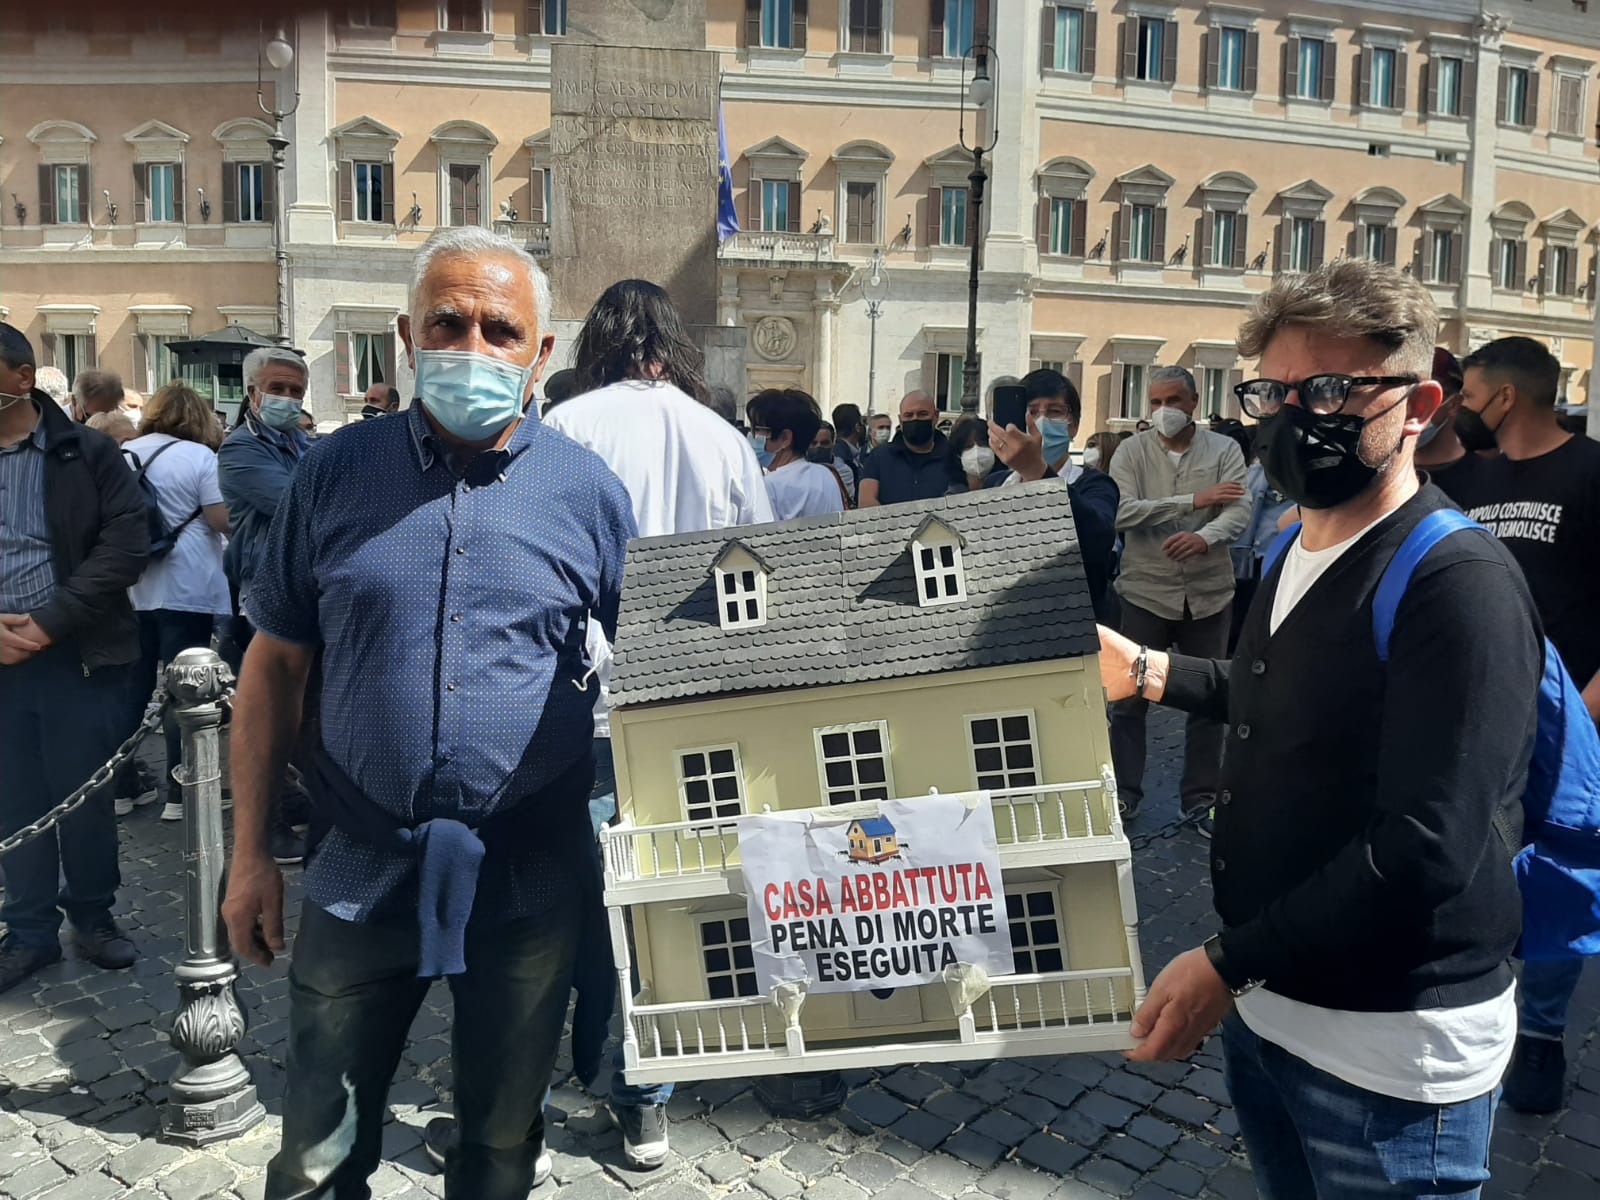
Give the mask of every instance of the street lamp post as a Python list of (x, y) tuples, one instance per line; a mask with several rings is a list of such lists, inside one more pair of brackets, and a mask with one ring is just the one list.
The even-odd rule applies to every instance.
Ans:
[(293, 103), (286, 109), (278, 109), (282, 91), (275, 86), (273, 106), (269, 108), (264, 98), (262, 59), (279, 73), (291, 67), (295, 57), (294, 48), (280, 27), (273, 37), (258, 49), (258, 107), (273, 120), (273, 132), (267, 140), (271, 150), (274, 187), (273, 230), (276, 276), (276, 309), (277, 329), (275, 339), (280, 346), (292, 345), (289, 312), (286, 207), (283, 183), (289, 141), (283, 134), (283, 121), (297, 109), (300, 97), (296, 83)]
[(862, 280), (861, 286), (867, 307), (867, 314), (870, 324), (869, 361), (869, 383), (867, 415), (872, 415), (875, 410), (876, 360), (876, 326), (889, 291), (889, 279), (883, 272), (883, 252), (879, 248), (874, 254), (869, 275)]
[[(979, 409), (980, 373), (977, 345), (977, 314), (980, 260), (983, 237), (981, 212), (987, 176), (983, 160), (985, 155), (993, 150), (998, 141), (998, 124), (995, 111), (995, 90), (990, 68), (994, 53), (988, 42), (974, 42), (968, 57), (973, 61), (973, 73), (970, 83), (966, 77), (966, 59), (963, 59), (960, 144), (973, 155), (973, 168), (969, 176), (968, 231), (971, 243), (968, 291), (967, 337), (963, 372), (961, 407), (963, 415), (976, 415)], [(967, 141), (966, 118), (969, 101), (973, 111), (974, 127), (971, 145)]]

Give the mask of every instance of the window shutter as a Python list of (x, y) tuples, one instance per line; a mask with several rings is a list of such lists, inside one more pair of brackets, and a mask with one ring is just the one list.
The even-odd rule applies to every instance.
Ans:
[(1438, 86), (1439, 64), (1438, 56), (1434, 56), (1424, 62), (1422, 70), (1424, 79), (1425, 109), (1426, 114), (1439, 114), (1439, 90)]
[(1179, 29), (1177, 21), (1166, 21), (1163, 40), (1163, 55), (1161, 71), (1161, 81), (1168, 83), (1175, 82), (1176, 74)]
[(1253, 94), (1257, 91), (1260, 41), (1258, 32), (1250, 31), (1246, 36), (1245, 60), (1243, 74), (1244, 92)]
[(482, 172), (480, 168), (474, 168), (467, 173), (464, 190), (466, 205), (465, 219), (468, 225), (478, 225), (482, 224), (483, 197), (482, 193), (483, 187)]
[(1127, 372), (1127, 364), (1119, 362), (1113, 364), (1111, 376), (1111, 390), (1109, 398), (1109, 409), (1115, 418), (1131, 419), (1137, 414), (1137, 407), (1132, 414), (1126, 411), (1124, 400)]
[(1395, 76), (1393, 86), (1393, 109), (1404, 112), (1407, 107), (1407, 78), (1409, 71), (1409, 54), (1403, 50), (1396, 54)]
[(1041, 33), (1041, 69), (1047, 71), (1055, 68), (1055, 44), (1054, 39), (1056, 24), (1057, 5), (1047, 4), (1042, 8)]
[(185, 203), (184, 170), (182, 163), (174, 164), (172, 170), (173, 185), (174, 221), (180, 224), (185, 223)]
[(544, 34), (544, 9), (543, 0), (527, 0), (526, 7), (526, 30), (529, 35), (539, 36)]
[(354, 368), (354, 336), (347, 332), (338, 333), (336, 345), (336, 392), (341, 395), (348, 395), (353, 392)]
[(57, 334), (47, 331), (41, 335), (41, 341), (45, 354), (47, 365), (61, 366), (58, 348)]
[(1396, 265), (1397, 259), (1397, 249), (1398, 231), (1395, 226), (1391, 225), (1385, 227), (1383, 231), (1383, 242), (1382, 251), (1384, 264), (1392, 267)]
[(1208, 267), (1212, 264), (1214, 244), (1215, 214), (1212, 210), (1206, 210), (1199, 219), (1196, 243), (1200, 248), (1199, 266)]
[(747, 48), (759, 47), (762, 43), (761, 19), (762, 15), (762, 0), (745, 0), (745, 44)]
[(1527, 242), (1523, 239), (1517, 239), (1516, 244), (1514, 268), (1515, 276), (1515, 288), (1519, 291), (1525, 290), (1528, 276), (1527, 261)]
[(350, 221), (354, 220), (353, 183), (353, 163), (349, 160), (341, 160), (338, 165), (338, 195), (341, 220)]
[(1577, 116), (1574, 110), (1577, 98), (1575, 90), (1567, 85), (1567, 80), (1558, 79), (1555, 94), (1555, 102), (1552, 123), (1553, 132), (1563, 133), (1575, 131), (1577, 124)]
[(458, 226), (464, 223), (465, 198), (464, 193), (464, 180), (460, 171), (456, 168), (451, 167), (447, 169), (447, 180), (449, 207), (447, 223), (452, 226)]
[(808, 0), (792, 0), (792, 48), (802, 50), (807, 49), (808, 5)]
[(54, 167), (47, 165), (39, 165), (38, 172), (40, 197), (38, 219), (39, 225), (52, 225), (57, 223)]
[(392, 162), (382, 164), (380, 179), (382, 190), (381, 222), (392, 225), (395, 221), (395, 195), (397, 176)]
[(1527, 72), (1528, 81), (1526, 110), (1524, 120), (1524, 126), (1528, 128), (1534, 128), (1538, 126), (1539, 120), (1539, 108), (1540, 72), (1530, 67)]
[(941, 245), (942, 188), (936, 186), (930, 189), (927, 201), (927, 246), (934, 247)]
[(1202, 68), (1203, 84), (1206, 89), (1211, 90), (1217, 87), (1220, 74), (1220, 44), (1222, 40), (1218, 31), (1208, 31), (1202, 35)]
[(932, 396), (937, 396), (938, 374), (938, 353), (929, 352), (923, 355), (922, 364), (922, 389)]
[(1312, 223), (1311, 267), (1315, 269), (1323, 265), (1325, 257), (1326, 222), (1320, 219)]
[(944, 57), (945, 39), (945, 5), (944, 0), (929, 0), (929, 25), (928, 58)]
[(847, 183), (845, 191), (845, 217), (843, 222), (845, 241), (849, 243), (860, 242), (862, 197), (857, 189)]
[(133, 173), (135, 196), (135, 222), (142, 223), (149, 221), (148, 180), (148, 165), (143, 163), (134, 163)]
[(1084, 74), (1094, 76), (1096, 69), (1096, 47), (1098, 28), (1098, 15), (1096, 11), (1090, 10), (1084, 12), (1081, 29), (1081, 69)]
[(1164, 204), (1154, 207), (1153, 215), (1152, 261), (1160, 265), (1165, 265), (1167, 259), (1166, 245), (1167, 210)]
[(1461, 71), (1460, 104), (1460, 115), (1469, 116), (1474, 114), (1478, 72), (1477, 60), (1463, 60)]
[(878, 239), (878, 232), (877, 210), (880, 184), (873, 183), (862, 191), (860, 225), (860, 242), (865, 243), (876, 243)]
[(1118, 214), (1117, 249), (1118, 261), (1129, 261), (1131, 256), (1132, 205), (1123, 201)]
[(268, 164), (262, 164), (262, 192), (263, 202), (262, 217), (266, 222), (276, 222), (276, 207), (278, 202), (275, 173)]
[(1283, 83), (1283, 96), (1287, 99), (1298, 94), (1299, 39), (1291, 36), (1284, 42), (1282, 75)]
[(384, 372), (384, 381), (392, 385), (397, 383), (396, 356), (396, 335), (392, 332), (386, 332), (382, 337), (382, 368)]
[(1037, 216), (1036, 220), (1038, 252), (1042, 256), (1051, 253), (1050, 236), (1053, 215), (1054, 199), (1048, 195), (1041, 193), (1037, 201)]
[(1567, 269), (1563, 278), (1560, 282), (1559, 294), (1568, 297), (1574, 295), (1576, 288), (1578, 268), (1578, 251), (1576, 247), (1570, 247), (1566, 249), (1565, 258)]
[(1321, 86), (1319, 90), (1320, 99), (1331, 102), (1334, 98), (1337, 80), (1337, 56), (1335, 44), (1330, 40), (1324, 40), (1323, 45)]
[(233, 223), (239, 221), (239, 164), (224, 161), (222, 169), (222, 223)]
[(1373, 107), (1371, 85), (1371, 64), (1372, 56), (1369, 51), (1360, 51), (1357, 56), (1357, 90), (1355, 98), (1355, 106), (1365, 108)]
[(1240, 271), (1246, 268), (1247, 260), (1248, 227), (1249, 223), (1247, 215), (1242, 212), (1235, 214), (1234, 227), (1234, 240), (1232, 266)]
[(800, 182), (789, 182), (788, 187), (788, 209), (787, 232), (794, 233), (800, 232), (802, 195)]
[(1508, 105), (1509, 95), (1509, 68), (1503, 65), (1499, 68), (1498, 77), (1497, 122), (1503, 125), (1508, 123), (1509, 111)]
[(1118, 27), (1118, 52), (1120, 63), (1120, 78), (1124, 80), (1136, 80), (1138, 73), (1138, 47), (1137, 18), (1128, 18)]
[(546, 169), (535, 167), (530, 172), (529, 197), (527, 207), (527, 221), (540, 223), (548, 220), (545, 209)]
[[(85, 351), (85, 365), (92, 368), (98, 366), (98, 355), (97, 336), (91, 333), (83, 335)], [(87, 168), (79, 168), (83, 170)]]
[(1292, 267), (1292, 219), (1286, 216), (1281, 219), (1276, 232), (1278, 272), (1288, 272)]
[(1447, 269), (1447, 281), (1452, 284), (1459, 284), (1461, 280), (1462, 261), (1465, 238), (1465, 228), (1455, 230), (1452, 234)]
[(79, 165), (71, 168), (76, 173), (78, 182), (78, 194), (82, 201), (82, 212), (85, 223), (92, 223), (92, 206), (89, 199), (93, 194), (91, 190), (91, 171), (89, 165)]
[(1086, 226), (1088, 203), (1087, 197), (1075, 200), (1072, 207), (1072, 220), (1070, 250), (1071, 256), (1081, 258), (1085, 257), (1086, 233)]
[(1073, 384), (1075, 389), (1081, 397), (1083, 388), (1083, 362), (1076, 360), (1065, 364), (1065, 372), (1068, 378)]

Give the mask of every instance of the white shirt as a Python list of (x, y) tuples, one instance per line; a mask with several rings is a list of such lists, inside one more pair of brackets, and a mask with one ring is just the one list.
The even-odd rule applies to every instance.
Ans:
[[(1475, 1099), (1498, 1085), (1512, 1054), (1518, 1027), (1514, 984), (1497, 997), (1462, 1007), (1374, 1013), (1330, 1009), (1293, 1000), (1261, 987), (1236, 1000), (1237, 1012), (1253, 1032), (1323, 1071), (1369, 1092), (1437, 1106)], [(1377, 520), (1344, 541), (1318, 551), (1306, 550), (1298, 537), (1286, 551), (1268, 628), (1274, 634), (1302, 597), (1343, 554), (1377, 524)]]
[(776, 520), (783, 521), (844, 511), (845, 505), (839, 477), (829, 467), (800, 459), (770, 471), (766, 474), (766, 484)]
[[(233, 610), (223, 564), (224, 537), (210, 529), (203, 514), (185, 524), (167, 556), (150, 562), (128, 593), (133, 607), (138, 611), (169, 610), (227, 615)], [(157, 490), (161, 512), (169, 530), (184, 522), (198, 507), (224, 503), (218, 482), (216, 453), (205, 446), (163, 434), (149, 434), (127, 441), (122, 448), (150, 466), (145, 477)], [(151, 455), (168, 443), (175, 443), (152, 462)]]
[[(670, 383), (627, 380), (573, 397), (550, 411), (543, 422), (595, 452), (623, 483), (631, 499), (639, 537), (652, 537), (774, 521), (773, 512), (762, 470), (746, 437), (720, 417)], [(601, 688), (595, 710), (595, 737), (610, 737), (608, 704), (611, 649), (597, 623), (589, 622), (588, 652)]]

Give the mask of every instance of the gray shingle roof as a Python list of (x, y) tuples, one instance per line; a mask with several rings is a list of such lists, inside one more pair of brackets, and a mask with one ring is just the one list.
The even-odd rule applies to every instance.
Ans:
[[(610, 696), (615, 707), (710, 696), (834, 685), (1073, 657), (1098, 652), (1098, 638), (1065, 486), (1052, 480), (913, 504), (885, 506), (781, 523), (634, 541), (628, 552)], [(725, 631), (719, 626), (711, 565), (726, 545), (736, 539), (770, 565), (767, 622), (763, 627)], [(933, 607), (918, 607), (908, 543), (927, 515), (934, 513), (962, 536), (967, 600)]]

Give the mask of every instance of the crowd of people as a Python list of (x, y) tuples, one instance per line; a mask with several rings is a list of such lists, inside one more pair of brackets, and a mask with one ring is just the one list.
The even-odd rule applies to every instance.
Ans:
[[(1221, 933), (1163, 970), (1133, 1021), (1137, 1059), (1182, 1057), (1222, 1024), (1229, 1085), (1258, 1181), (1273, 1196), (1470, 1193), (1483, 1181), (1497, 1089), (1525, 1112), (1559, 1106), (1565, 1070), (1561, 1038), (1582, 958), (1511, 966), (1522, 926), (1507, 821), (1527, 787), (1547, 635), (1580, 687), (1585, 721), (1600, 720), (1600, 444), (1562, 429), (1554, 407), (1560, 364), (1532, 338), (1492, 341), (1459, 362), (1436, 346), (1439, 320), (1425, 288), (1389, 267), (1347, 260), (1281, 279), (1257, 301), (1239, 336), (1261, 376), (1235, 389), (1248, 425), (1198, 418), (1196, 380), (1179, 365), (1148, 372), (1148, 429), (1082, 437), (1083, 406), (1072, 380), (1050, 368), (995, 382), (982, 415), (949, 415), (920, 390), (899, 398), (898, 420), (782, 387), (739, 400), (706, 380), (702, 355), (663, 288), (625, 279), (600, 295), (563, 370), (540, 382), (553, 350), (548, 279), (517, 245), (483, 229), (446, 229), (419, 251), (400, 334), (416, 378), (414, 403), (377, 384), (355, 423), (314, 441), (304, 432), (309, 371), (296, 351), (263, 347), (244, 362), (246, 401), (232, 431), (181, 381), (131, 412), (114, 374), (52, 378), (18, 329), (0, 326), (0, 707), (9, 757), (0, 821), (10, 833), (73, 790), (135, 726), (163, 661), (214, 638), (240, 674), (230, 740), (235, 839), (223, 913), (236, 952), (265, 967), (284, 951), (282, 866), (304, 860), (305, 902), (292, 964), (284, 1140), (268, 1171), (267, 1197), (358, 1195), (380, 1160), (386, 1091), (429, 979), (446, 977), (455, 996), (455, 1113), (426, 1130), (450, 1196), (518, 1199), (549, 1174), (539, 1081), (551, 1078), (570, 991), (578, 990), (574, 1069), (592, 1081), (616, 998), (595, 838), (618, 813), (606, 695), (628, 541), (1030, 485), (1066, 487), (1101, 638), (1117, 796), (1127, 822), (1141, 813), (1149, 703), (1187, 713), (1180, 804), (1207, 838)], [(130, 776), (7, 858), (0, 991), (59, 959), (62, 914), (87, 959), (107, 969), (131, 966), (138, 950), (109, 913), (118, 884), (115, 816), (156, 798), (181, 817), (172, 783)], [(617, 1063), (609, 1099), (629, 1164), (645, 1170), (667, 1159), (670, 1085), (630, 1086)], [(1428, 549), (1381, 635), (1373, 595), (1415, 530), (1456, 507), (1484, 525)], [(994, 419), (999, 385), (1023, 405), (1021, 421)], [(1381, 1153), (1368, 1132), (1376, 1121), (1393, 1134)]]

